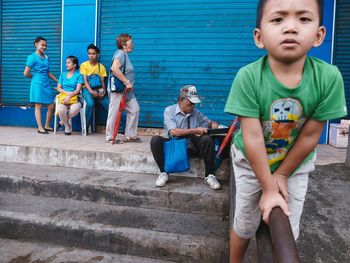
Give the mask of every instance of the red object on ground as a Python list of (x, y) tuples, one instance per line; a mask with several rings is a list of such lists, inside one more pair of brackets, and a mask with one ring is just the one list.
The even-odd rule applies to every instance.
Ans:
[(119, 110), (118, 110), (115, 124), (113, 133), (112, 144), (115, 144), (115, 140), (118, 134), (120, 126), (122, 115), (123, 112), (126, 107), (126, 95), (128, 91), (129, 90), (125, 88), (119, 106)]
[(231, 126), (225, 137), (221, 143), (218, 151), (216, 155), (216, 158), (220, 158), (219, 157), (223, 150), (226, 146), (228, 142), (229, 142), (236, 127), (238, 123), (238, 117), (236, 117)]

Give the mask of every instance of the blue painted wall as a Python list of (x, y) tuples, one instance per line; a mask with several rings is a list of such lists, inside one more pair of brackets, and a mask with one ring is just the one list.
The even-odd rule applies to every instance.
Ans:
[[(24, 107), (12, 106), (2, 106), (0, 109), (0, 114), (1, 126), (8, 126), (31, 127), (37, 127), (37, 125), (34, 116), (34, 107), (28, 107), (22, 106)], [(79, 115), (74, 117), (72, 121), (72, 127), (73, 131), (81, 131), (80, 119)], [(43, 124), (44, 122), (47, 111), (47, 108), (43, 107), (42, 112)], [(53, 116), (51, 123), (51, 127), (53, 127), (54, 120)]]
[[(322, 59), (329, 63), (331, 63), (332, 51), (333, 25), (334, 5), (334, 0), (325, 0), (324, 3), (324, 15), (323, 24), (326, 28), (326, 35), (325, 39), (323, 43), (320, 47), (312, 49), (309, 53), (309, 55), (317, 57)], [(321, 143), (327, 143), (328, 141), (328, 136), (329, 122), (327, 122), (322, 133), (320, 140)]]
[[(48, 48), (45, 53), (50, 58), (50, 71), (57, 77), (60, 71), (61, 43), (61, 38), (62, 4), (61, 0), (40, 1), (34, 0), (30, 0), (24, 1), (19, 5), (17, 0), (1, 0), (0, 3), (0, 34), (0, 75), (0, 103), (6, 105), (21, 106), (29, 104), (30, 79), (23, 76), (26, 61), (28, 56), (34, 52), (35, 48), (33, 42), (37, 36), (41, 36), (47, 39)], [(56, 85), (51, 83), (53, 88)]]
[(337, 19), (336, 24), (334, 49), (334, 56), (333, 63), (338, 67), (341, 72), (343, 77), (346, 97), (347, 103), (348, 114), (347, 118), (350, 119), (350, 18), (350, 0), (337, 0), (336, 15)]
[[(99, 26), (95, 27), (95, 21), (96, 9), (98, 5), (95, 0), (65, 0), (63, 6), (62, 45), (62, 70), (65, 70), (65, 58), (69, 55), (74, 55), (78, 57), (80, 63), (88, 59), (86, 49), (89, 43), (95, 43), (96, 36)], [(19, 107), (2, 106), (0, 109), (0, 125), (31, 126), (35, 126), (34, 114), (32, 108), (28, 108), (24, 110)], [(326, 0), (325, 5), (324, 24), (326, 25), (327, 31), (326, 39), (323, 45), (320, 47), (311, 51), (310, 55), (316, 56), (325, 60), (331, 63), (332, 41), (333, 13), (334, 13), (334, 0)], [(96, 121), (99, 123), (104, 120), (106, 116), (97, 109), (98, 120)], [(326, 133), (321, 140), (325, 142)], [(13, 117), (7, 119), (8, 115)]]
[(331, 63), (332, 50), (333, 26), (334, 4), (334, 0), (325, 0), (324, 3), (324, 15), (323, 24), (326, 28), (326, 35), (325, 40), (321, 46), (317, 48), (312, 49), (309, 53), (309, 55), (317, 57), (324, 60), (329, 63)]
[(62, 53), (62, 70), (65, 70), (65, 58), (70, 55), (75, 55), (78, 59), (80, 64), (88, 59), (86, 50), (87, 46), (91, 43), (95, 43), (95, 24), (96, 2), (95, 0), (65, 0), (63, 10), (63, 35), (62, 40), (63, 44)]
[[(92, 43), (96, 44), (96, 36), (98, 28), (95, 27), (96, 13), (97, 4), (95, 0), (65, 0), (64, 4), (63, 15), (64, 18), (63, 29), (62, 70), (65, 71), (65, 60), (67, 56), (72, 55), (76, 56), (78, 59), (80, 64), (88, 59), (87, 52), (87, 46)], [(96, 124), (105, 124), (107, 117), (107, 113), (98, 103), (96, 106)]]

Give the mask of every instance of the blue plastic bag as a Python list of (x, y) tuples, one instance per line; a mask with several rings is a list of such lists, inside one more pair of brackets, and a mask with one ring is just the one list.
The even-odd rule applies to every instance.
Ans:
[(179, 139), (175, 138), (171, 138), (169, 141), (165, 141), (164, 144), (164, 161), (165, 159), (164, 169), (166, 173), (178, 173), (186, 171), (188, 171), (190, 167), (189, 164), (187, 150), (187, 143), (185, 138)]

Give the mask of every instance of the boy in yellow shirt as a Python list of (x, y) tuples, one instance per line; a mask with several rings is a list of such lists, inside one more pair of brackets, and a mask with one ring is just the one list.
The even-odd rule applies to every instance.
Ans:
[(83, 76), (84, 80), (84, 86), (82, 92), (86, 105), (86, 131), (88, 131), (89, 126), (92, 125), (93, 109), (95, 105), (95, 101), (98, 103), (108, 112), (109, 102), (108, 96), (106, 96), (106, 89), (104, 79), (107, 75), (106, 70), (103, 64), (99, 63), (98, 60), (100, 53), (100, 49), (93, 44), (90, 44), (87, 48), (89, 60), (84, 62), (80, 66), (80, 72)]

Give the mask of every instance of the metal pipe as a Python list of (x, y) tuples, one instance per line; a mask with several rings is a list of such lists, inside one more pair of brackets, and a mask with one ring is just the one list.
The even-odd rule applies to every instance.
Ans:
[(292, 231), (288, 217), (285, 214), (280, 207), (274, 207), (270, 215), (270, 221), (269, 225), (271, 234), (271, 238), (274, 254), (274, 262), (281, 263), (296, 263), (300, 262), (300, 260)]
[(260, 263), (269, 263), (273, 262), (273, 251), (271, 237), (269, 228), (262, 220), (256, 234), (257, 252), (257, 262)]
[(258, 263), (268, 263), (272, 262), (281, 263), (299, 263), (300, 261), (296, 245), (288, 218), (281, 209), (280, 207), (274, 207), (270, 215), (270, 222), (268, 226), (262, 222), (257, 232), (257, 241)]

